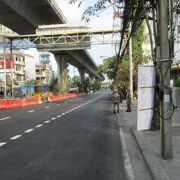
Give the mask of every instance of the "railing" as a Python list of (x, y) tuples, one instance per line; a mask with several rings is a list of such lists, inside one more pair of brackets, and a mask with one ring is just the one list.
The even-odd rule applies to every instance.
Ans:
[(84, 31), (75, 31), (66, 33), (62, 32), (55, 32), (52, 34), (47, 32), (43, 34), (22, 35), (14, 36), (5, 36), (12, 41), (16, 40), (16, 42), (17, 42), (18, 39), (18, 43), (12, 43), (17, 48), (25, 49), (28, 48), (35, 47), (39, 49), (45, 49), (50, 51), (54, 49), (68, 50), (71, 49), (85, 49), (90, 47), (90, 45), (101, 44), (114, 44), (119, 43), (120, 35), (121, 31), (119, 30), (99, 30), (93, 31), (88, 29), (87, 31), (83, 30)]

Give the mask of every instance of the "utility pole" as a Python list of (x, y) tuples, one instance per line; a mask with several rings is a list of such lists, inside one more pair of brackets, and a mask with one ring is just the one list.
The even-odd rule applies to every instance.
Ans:
[(7, 69), (6, 64), (6, 52), (5, 48), (7, 47), (5, 47), (6, 41), (5, 43), (5, 38), (3, 35), (3, 46), (4, 46), (3, 50), (3, 54), (4, 58), (3, 56), (4, 60), (4, 97), (6, 100), (7, 96), (7, 82), (6, 75), (7, 77), (6, 67)]
[(161, 150), (162, 156), (164, 159), (168, 159), (172, 158), (172, 126), (171, 113), (170, 90), (170, 68), (171, 64), (170, 53), (169, 45), (168, 32), (168, 11), (169, 9), (168, 4), (168, 0), (159, 0), (159, 9), (160, 39), (160, 57), (159, 61), (160, 65), (160, 89), (161, 93), (160, 102), (160, 115), (161, 115), (160, 119), (161, 125), (160, 124), (161, 138)]
[(12, 45), (12, 40), (10, 40), (10, 54), (11, 68), (11, 84), (12, 94), (12, 98), (14, 95), (14, 91), (13, 93), (14, 89), (14, 85), (13, 87), (14, 81), (13, 83), (14, 79), (13, 76), (14, 62), (13, 58)]
[[(131, 96), (131, 100), (133, 100), (133, 70), (132, 55), (132, 39), (130, 36), (129, 45), (129, 74), (130, 80), (129, 84), (130, 82), (129, 87)], [(131, 32), (131, 21), (130, 24), (129, 32)]]

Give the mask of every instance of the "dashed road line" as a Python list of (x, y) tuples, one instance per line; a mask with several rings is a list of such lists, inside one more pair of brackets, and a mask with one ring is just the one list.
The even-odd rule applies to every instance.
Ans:
[(51, 107), (49, 106), (45, 106), (47, 107), (43, 107), (47, 109)]
[(29, 133), (35, 130), (33, 129), (29, 129), (23, 132), (28, 133)]
[(0, 121), (2, 121), (10, 118), (12, 117), (3, 117), (5, 118), (1, 118)]
[(30, 113), (35, 112), (35, 110), (29, 110), (31, 111), (27, 111)]
[[(79, 108), (84, 106), (94, 101), (99, 98), (99, 97), (92, 100), (78, 106), (72, 109), (67, 111), (68, 112), (61, 113), (63, 114), (56, 116), (60, 118), (61, 117), (64, 115), (65, 115), (77, 109), (79, 109)], [(10, 138), (9, 139), (11, 140), (15, 140), (23, 136), (21, 135), (16, 135)], [(35, 130), (33, 129), (29, 129), (23, 132), (28, 133), (29, 133)], [(54, 120), (57, 118), (51, 118), (51, 120), (48, 120), (43, 123), (50, 123), (52, 119), (53, 120)], [(8, 143), (4, 142), (0, 142), (0, 147), (4, 146), (4, 145)], [(40, 125), (37, 125), (34, 127), (39, 128), (43, 126), (43, 124), (38, 124)], [(3, 120), (11, 118), (12, 117), (4, 117), (6, 118), (1, 118), (0, 120)], [(35, 112), (35, 110), (31, 110), (27, 112), (30, 112), (28, 113)], [(49, 108), (49, 106), (45, 107), (43, 108)], [(59, 105), (61, 104), (56, 104)]]
[(0, 147), (4, 146), (4, 145), (8, 143), (4, 142), (0, 142)]
[(21, 137), (23, 135), (17, 135), (15, 136), (10, 138), (10, 140), (15, 140)]
[(57, 104), (58, 107), (60, 104)]
[(34, 127), (39, 128), (43, 126), (43, 124), (40, 124)]
[(52, 122), (48, 120), (43, 123), (47, 123), (45, 124)]

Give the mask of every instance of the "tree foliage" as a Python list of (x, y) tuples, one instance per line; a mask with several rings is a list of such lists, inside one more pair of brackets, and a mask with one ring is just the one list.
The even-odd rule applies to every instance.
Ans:
[[(116, 70), (116, 66), (117, 60), (116, 62), (117, 57), (115, 56), (107, 58), (104, 59), (102, 64), (98, 67), (98, 71), (102, 73), (106, 74), (109, 79), (115, 80), (114, 85), (114, 86), (123, 88), (128, 88), (129, 84), (129, 50), (127, 49), (123, 57), (123, 60), (118, 64), (117, 73)], [(143, 55), (143, 50), (142, 46), (144, 41), (144, 29), (142, 24), (141, 26), (137, 32), (136, 32), (132, 38), (132, 46), (133, 72), (134, 89), (136, 90), (137, 88), (137, 81), (138, 65), (141, 64), (147, 63), (148, 58)]]
[[(81, 19), (87, 21), (87, 23), (90, 19), (90, 16), (98, 16), (98, 14), (110, 7), (114, 2), (113, 0), (97, 0), (97, 2), (92, 5), (94, 6), (90, 6), (86, 8), (83, 14)], [(69, 0), (69, 2), (70, 4), (78, 2), (78, 7), (80, 7), (83, 2), (83, 0), (78, 1), (76, 0)]]
[(101, 73), (106, 74), (109, 79), (113, 80), (115, 76), (115, 68), (116, 60), (116, 56), (112, 56), (114, 57), (109, 57), (104, 59), (102, 64), (98, 67), (98, 73)]
[(72, 80), (74, 87), (79, 87), (80, 85), (80, 76), (76, 75), (72, 78)]
[(92, 85), (93, 91), (97, 91), (100, 90), (101, 86), (101, 84), (99, 80), (95, 80)]

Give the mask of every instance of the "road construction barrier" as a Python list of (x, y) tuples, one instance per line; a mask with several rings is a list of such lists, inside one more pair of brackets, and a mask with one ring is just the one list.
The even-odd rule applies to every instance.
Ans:
[(4, 99), (0, 100), (0, 109), (4, 109), (11, 108), (27, 106), (31, 105), (40, 104), (46, 102), (50, 102), (57, 101), (65, 99), (74, 97), (81, 96), (84, 94), (82, 93), (65, 93), (67, 94), (56, 95), (46, 96), (32, 97), (20, 99)]

